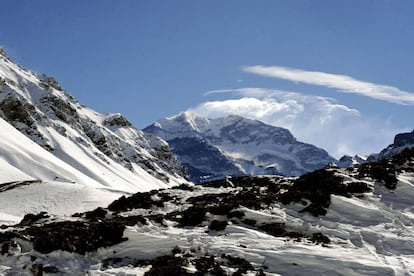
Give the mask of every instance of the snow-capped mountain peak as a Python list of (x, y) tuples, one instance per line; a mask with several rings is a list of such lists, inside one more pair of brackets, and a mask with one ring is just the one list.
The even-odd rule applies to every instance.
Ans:
[(193, 181), (198, 182), (213, 178), (221, 178), (227, 175), (278, 174), (293, 176), (299, 175), (305, 172), (325, 166), (334, 161), (326, 152), (311, 145), (300, 142), (286, 129), (272, 126), (259, 121), (250, 119), (235, 115), (219, 118), (205, 118), (186, 112), (172, 117), (160, 120), (144, 129), (145, 131), (161, 137), (170, 143), (174, 152), (187, 169)]

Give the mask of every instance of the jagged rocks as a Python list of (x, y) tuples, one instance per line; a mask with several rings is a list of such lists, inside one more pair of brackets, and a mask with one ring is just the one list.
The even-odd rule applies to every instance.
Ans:
[[(153, 191), (141, 193), (137, 193), (129, 197), (122, 196), (122, 197), (116, 200), (109, 205), (108, 209), (115, 212), (127, 211), (133, 209), (138, 209), (140, 208), (145, 209), (149, 209), (155, 206), (158, 207), (162, 207), (164, 203), (161, 197), (154, 200), (153, 196), (158, 192), (154, 190)], [(168, 198), (163, 198), (166, 199)]]
[(32, 225), (36, 222), (42, 219), (43, 219), (51, 217), (45, 212), (41, 212), (38, 214), (30, 214), (30, 213), (25, 215), (19, 224), (19, 226), (28, 226)]
[(7, 96), (1, 103), (0, 101), (0, 108), (3, 114), (3, 116), (2, 116), (5, 120), (9, 122), (13, 122), (17, 123), (18, 122), (24, 124), (28, 126), (32, 126), (34, 122), (34, 120), (31, 115), (27, 111), (25, 106), (16, 98), (11, 96)]
[(48, 95), (46, 96), (45, 96), (40, 99), (40, 103), (43, 104), (42, 109), (46, 111), (46, 112), (50, 110), (57, 118), (65, 122), (70, 124), (74, 124), (78, 123), (80, 119), (77, 113), (75, 108), (73, 107), (69, 101), (65, 101), (65, 100), (59, 97), (52, 95)]
[(29, 236), (35, 250), (42, 253), (49, 253), (56, 250), (61, 250), (80, 254), (84, 254), (87, 252), (95, 251), (99, 248), (113, 245), (126, 240), (123, 237), (123, 233), (125, 226), (118, 223), (105, 221), (101, 222), (85, 222), (75, 221), (73, 222), (59, 222), (47, 224), (40, 226), (33, 226), (23, 231), (24, 234)]
[(105, 125), (111, 127), (115, 126), (120, 127), (128, 127), (132, 126), (132, 125), (126, 118), (119, 114), (115, 114), (105, 119), (104, 124)]
[(395, 189), (397, 184), (396, 172), (394, 165), (386, 161), (379, 161), (379, 162), (363, 164), (358, 169), (359, 177), (370, 177), (379, 181), (383, 182), (385, 186), (389, 189)]
[(187, 252), (184, 255), (180, 250), (174, 254), (161, 256), (153, 259), (140, 261), (135, 264), (135, 266), (152, 266), (144, 275), (152, 276), (165, 275), (177, 276), (194, 275), (213, 275), (222, 276), (229, 275), (228, 271), (230, 267), (234, 273), (230, 274), (235, 276), (242, 275), (255, 275), (260, 276), (265, 275), (262, 268), (253, 266), (250, 262), (243, 258), (224, 254), (217, 256), (208, 255), (204, 256), (195, 256)]
[(280, 198), (283, 204), (289, 204), (293, 202), (302, 202), (307, 205), (305, 199), (310, 201), (310, 204), (301, 211), (308, 212), (316, 216), (325, 215), (330, 204), (331, 200), (331, 194), (349, 197), (356, 193), (361, 193), (369, 191), (369, 189), (366, 184), (358, 183), (360, 184), (350, 184), (349, 186), (343, 183), (343, 179), (333, 171), (325, 169), (321, 169), (304, 175), (294, 180), (293, 185), (289, 187), (288, 191), (282, 194)]

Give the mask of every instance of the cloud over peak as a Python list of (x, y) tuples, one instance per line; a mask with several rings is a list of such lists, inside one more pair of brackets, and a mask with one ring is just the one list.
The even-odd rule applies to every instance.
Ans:
[(414, 94), (409, 92), (403, 91), (396, 87), (385, 85), (372, 83), (355, 79), (349, 76), (315, 71), (308, 71), (278, 66), (265, 66), (258, 65), (254, 66), (246, 66), (242, 68), (243, 71), (254, 74), (269, 77), (281, 79), (308, 84), (322, 86), (335, 89), (345, 93), (349, 93), (358, 94), (376, 99), (403, 105), (414, 105)]
[(207, 92), (208, 95), (216, 93), (230, 93), (240, 98), (220, 101), (208, 101), (190, 109), (188, 111), (204, 117), (216, 118), (234, 114), (261, 121), (275, 126), (287, 128), (301, 141), (313, 144), (326, 150), (333, 156), (338, 158), (345, 154), (368, 154), (377, 152), (391, 142), (394, 134), (401, 131), (393, 128), (391, 124), (384, 121), (366, 117), (357, 110), (338, 103), (334, 99), (318, 96), (307, 95), (299, 93), (259, 88), (242, 88), (231, 90), (218, 90)]

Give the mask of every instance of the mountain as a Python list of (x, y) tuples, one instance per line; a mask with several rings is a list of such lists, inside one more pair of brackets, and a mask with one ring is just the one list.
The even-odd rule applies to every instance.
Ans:
[(373, 154), (368, 157), (368, 160), (371, 161), (381, 160), (385, 158), (391, 157), (402, 152), (404, 149), (409, 148), (413, 148), (414, 146), (414, 130), (411, 132), (405, 133), (401, 133), (397, 134), (394, 138), (394, 142), (377, 154)]
[[(72, 192), (79, 195), (81, 189), (86, 194), (84, 202), (88, 207), (92, 196), (99, 203), (100, 197), (95, 195), (105, 193), (112, 200), (122, 194), (168, 187), (186, 182), (184, 169), (171, 152), (167, 142), (137, 129), (125, 118), (119, 114), (101, 114), (82, 105), (65, 91), (54, 78), (36, 74), (14, 63), (4, 52), (0, 51), (0, 138), (0, 163), (2, 167), (1, 183), (14, 183), (18, 181), (37, 181), (50, 189), (51, 183), (69, 193), (69, 187), (73, 188)], [(102, 196), (102, 200), (109, 200)]]
[(0, 227), (0, 274), (9, 275), (228, 275), (414, 275), (414, 149), (406, 149), (394, 157), (348, 169), (329, 167), (305, 174), (297, 178), (288, 178), (273, 176), (250, 176), (231, 178), (198, 185), (182, 185), (167, 189), (144, 192), (122, 197), (103, 207), (68, 217), (53, 216), (47, 213), (27, 214), (17, 225)]
[(186, 169), (192, 181), (197, 183), (213, 179), (219, 179), (227, 176), (256, 175), (276, 175), (297, 176), (309, 171), (321, 168), (335, 161), (327, 152), (312, 145), (297, 141), (295, 137), (286, 129), (268, 125), (256, 120), (247, 119), (240, 116), (231, 115), (224, 118), (210, 119), (197, 116), (188, 112), (184, 112), (174, 117), (162, 119), (142, 130), (160, 137), (168, 141), (174, 153)]
[(352, 166), (356, 166), (367, 162), (367, 158), (362, 156), (357, 155), (353, 156), (347, 155), (343, 155), (336, 163), (336, 165), (341, 168), (347, 168)]

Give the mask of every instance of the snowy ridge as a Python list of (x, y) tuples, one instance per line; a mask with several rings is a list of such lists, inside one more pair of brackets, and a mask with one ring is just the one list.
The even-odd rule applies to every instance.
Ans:
[(358, 155), (353, 156), (347, 155), (343, 155), (336, 163), (336, 165), (341, 168), (347, 168), (352, 166), (356, 166), (367, 162), (367, 157), (362, 156)]
[(309, 171), (323, 167), (335, 161), (327, 152), (312, 145), (300, 142), (286, 129), (270, 126), (261, 122), (233, 115), (222, 118), (210, 119), (197, 116), (188, 112), (184, 112), (173, 117), (160, 120), (143, 130), (167, 140), (171, 145), (173, 151), (186, 168), (193, 182), (202, 182), (206, 179), (222, 178), (228, 175), (265, 175), (272, 174), (292, 176), (297, 176)]
[(108, 202), (119, 196), (119, 192), (130, 193), (168, 187), (186, 182), (183, 168), (173, 155), (167, 143), (161, 139), (145, 133), (133, 127), (130, 122), (119, 114), (101, 114), (82, 105), (71, 96), (51, 77), (36, 74), (14, 63), (2, 52), (0, 56), (0, 129), (0, 162), (3, 171), (0, 183), (34, 179), (49, 183), (59, 182), (72, 183), (91, 189), (87, 194), (93, 193), (94, 189), (103, 189), (115, 193), (107, 199), (103, 199), (101, 203)]
[(268, 177), (247, 177), (231, 178), (195, 186), (182, 185), (174, 188), (135, 194), (129, 197), (122, 197), (103, 208), (75, 215), (67, 221), (45, 214), (27, 216), (17, 225), (0, 230), (0, 243), (2, 250), (0, 257), (0, 273), (15, 275), (38, 271), (53, 271), (62, 275), (163, 275), (290, 275), (412, 275), (414, 271), (414, 150), (405, 150), (400, 154), (380, 162), (366, 164), (351, 169), (327, 168), (308, 173), (298, 178)]
[(375, 161), (380, 160), (391, 157), (402, 152), (404, 149), (409, 148), (413, 148), (414, 146), (414, 129), (412, 132), (406, 133), (401, 133), (396, 135), (394, 139), (394, 143), (390, 145), (377, 154), (373, 154), (368, 157), (369, 162), (370, 161)]

